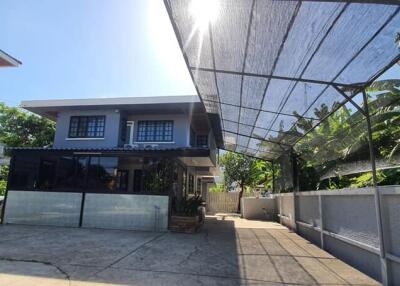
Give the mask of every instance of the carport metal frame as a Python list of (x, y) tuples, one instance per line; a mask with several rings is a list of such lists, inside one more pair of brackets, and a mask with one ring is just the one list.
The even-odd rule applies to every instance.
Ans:
[[(296, 83), (292, 90), (299, 82), (328, 85), (327, 87), (331, 86), (345, 99), (316, 124), (301, 136), (292, 144), (285, 144), (282, 142), (271, 142), (278, 145), (283, 150), (287, 150), (289, 146), (292, 153), (294, 146), (340, 108), (349, 102), (356, 107), (365, 118), (367, 125), (370, 160), (373, 177), (374, 199), (374, 204), (377, 217), (377, 226), (379, 238), (379, 251), (381, 266), (382, 281), (384, 285), (388, 285), (388, 273), (382, 222), (382, 213), (381, 209), (380, 196), (377, 185), (376, 167), (372, 135), (371, 122), (366, 92), (366, 88), (381, 75), (400, 60), (400, 54), (395, 58), (369, 81), (362, 83), (346, 84), (333, 81), (329, 82), (317, 80), (300, 78), (306, 69), (305, 68), (299, 78), (295, 78), (279, 76), (274, 76), (274, 70), (286, 39), (294, 20), (297, 17), (298, 5), (291, 19), (272, 68), (270, 75), (262, 75), (244, 72), (245, 63), (246, 61), (250, 27), (253, 16), (255, 0), (252, 1), (252, 6), (250, 15), (245, 48), (244, 60), (241, 72), (234, 71), (220, 70), (215, 68), (215, 60), (213, 44), (213, 37), (211, 29), (211, 25), (207, 25), (210, 38), (212, 62), (214, 69), (196, 67), (190, 66), (187, 54), (183, 48), (183, 43), (177, 26), (172, 15), (172, 10), (169, 4), (168, 0), (164, 0), (165, 5), (191, 77), (202, 104), (206, 101), (213, 103), (218, 104), (220, 115), (220, 121), (223, 125), (225, 119), (222, 118), (221, 103), (219, 95), (218, 83), (216, 87), (217, 92), (216, 96), (218, 100), (214, 101), (204, 99), (199, 95), (201, 94), (194, 78), (193, 72), (200, 71), (213, 72), (216, 82), (216, 72), (237, 75), (241, 76), (240, 104), (239, 106), (239, 118), (242, 108), (242, 98), (243, 80), (244, 76), (259, 77), (269, 79), (265, 89), (267, 89), (271, 79), (295, 81)], [(317, 0), (305, 0), (303, 1), (324, 2), (345, 2), (346, 6), (339, 14), (333, 24), (337, 20), (350, 3), (362, 3), (399, 5), (398, 1), (391, 0), (377, 1), (367, 0), (363, 1)], [(342, 72), (368, 45), (399, 12), (400, 6), (397, 9), (364, 45), (351, 59), (338, 74)], [(353, 99), (358, 93), (362, 93), (364, 108), (355, 103)], [(323, 40), (329, 33), (333, 25), (330, 26), (319, 45), (313, 53), (317, 52)], [(262, 102), (257, 112), (257, 119), (261, 111), (269, 112), (262, 109)], [(296, 174), (296, 160), (293, 160), (293, 173)], [(294, 177), (294, 188), (297, 189), (298, 185), (298, 179)], [(314, 55), (313, 54), (305, 66), (307, 67)], [(344, 90), (351, 91), (351, 95), (347, 95)], [(255, 138), (262, 141), (269, 142), (270, 140)], [(239, 134), (242, 136), (251, 138), (255, 137)], [(265, 91), (261, 100), (265, 100)], [(280, 115), (282, 110), (278, 112), (272, 112)], [(229, 150), (237, 152), (237, 144), (234, 150)], [(297, 124), (295, 122), (289, 131)], [(294, 190), (294, 199), (296, 196), (296, 190)], [(323, 237), (321, 243), (323, 248)], [(321, 237), (324, 235), (321, 230)], [(241, 124), (239, 119), (237, 123)], [(255, 125), (252, 126), (254, 131)], [(267, 132), (271, 131), (270, 127)], [(318, 99), (322, 93), (316, 98)]]
[[(215, 68), (215, 61), (213, 36), (210, 23), (208, 26), (208, 31), (210, 39), (211, 51), (211, 56), (213, 68), (208, 68), (194, 67), (190, 65), (180, 34), (179, 30), (173, 18), (173, 14), (168, 0), (164, 0), (165, 5), (185, 61), (198, 95), (201, 94), (194, 77), (194, 72), (198, 71), (213, 72), (215, 81), (217, 83), (216, 74), (219, 73), (232, 74), (241, 76), (241, 80), (240, 101), (241, 102), (242, 97), (243, 81), (244, 76), (259, 77), (269, 79), (265, 88), (261, 106), (265, 98), (265, 92), (268, 88), (271, 79), (276, 79), (296, 82), (289, 94), (291, 94), (298, 82), (314, 84), (321, 84), (333, 87), (336, 90), (344, 97), (344, 101), (336, 108), (325, 117), (319, 121), (292, 144), (286, 144), (282, 142), (271, 141), (265, 138), (257, 138), (235, 132), (227, 131), (222, 125), (222, 129), (226, 132), (275, 144), (280, 147), (284, 152), (288, 150), (283, 147), (293, 147), (303, 138), (317, 127), (332, 114), (352, 99), (356, 95), (368, 86), (384, 72), (400, 60), (400, 54), (381, 70), (368, 82), (348, 84), (334, 81), (338, 75), (350, 65), (357, 57), (375, 38), (400, 11), (400, 6), (396, 10), (383, 24), (364, 44), (352, 57), (338, 73), (332, 81), (325, 81), (301, 78), (304, 72), (328, 35), (335, 24), (350, 3), (399, 5), (399, 1), (391, 0), (378, 1), (368, 0), (363, 1), (359, 0), (344, 1), (346, 0), (304, 0), (311, 2), (326, 2), (347, 3), (331, 24), (317, 47), (308, 61), (299, 77), (293, 77), (277, 76), (273, 75), (281, 52), (298, 12), (299, 4), (297, 5), (290, 21), (271, 70), (269, 75), (244, 72), (245, 63), (247, 57), (250, 28), (253, 18), (255, 0), (252, 1), (248, 30), (247, 31), (243, 63), (241, 72), (224, 70)], [(218, 84), (216, 84), (217, 102), (199, 97), (202, 103), (209, 102), (218, 104), (220, 121), (223, 125), (226, 120), (222, 116), (221, 103)], [(262, 111), (285, 115), (282, 111), (283, 105), (278, 112), (264, 110), (260, 107), (258, 110), (256, 121)], [(348, 97), (343, 90), (349, 90), (354, 93)], [(271, 127), (276, 122), (276, 116), (267, 132), (274, 131)], [(270, 160), (257, 156), (257, 152), (252, 156), (265, 160)], [(239, 109), (239, 118), (243, 107), (241, 103)], [(319, 98), (326, 89), (325, 88), (315, 100)], [(229, 149), (229, 151), (237, 152), (237, 145), (234, 150)], [(218, 147), (226, 149), (223, 143)], [(296, 125), (296, 121), (289, 130), (290, 131)], [(251, 134), (252, 134), (256, 126), (254, 123)], [(289, 0), (300, 3), (303, 1), (295, 0)], [(300, 118), (309, 119), (303, 115)], [(246, 147), (249, 148), (250, 139)], [(237, 124), (242, 124), (239, 119)]]

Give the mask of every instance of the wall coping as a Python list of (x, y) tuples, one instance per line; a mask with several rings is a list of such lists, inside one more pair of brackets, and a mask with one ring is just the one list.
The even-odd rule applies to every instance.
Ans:
[[(365, 195), (369, 196), (370, 195), (374, 195), (374, 187), (366, 187), (364, 188), (348, 188), (332, 190), (311, 191), (301, 192), (297, 192), (295, 196), (317, 196), (321, 195), (325, 196), (330, 195)], [(388, 186), (379, 186), (378, 189), (381, 195), (400, 195), (400, 185), (390, 185)], [(293, 196), (293, 193), (282, 193), (280, 194), (274, 194), (275, 197)]]

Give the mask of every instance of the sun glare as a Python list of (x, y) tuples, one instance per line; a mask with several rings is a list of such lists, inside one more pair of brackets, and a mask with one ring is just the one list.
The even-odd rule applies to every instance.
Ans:
[(218, 15), (218, 11), (219, 9), (217, 0), (192, 0), (190, 7), (190, 12), (195, 18), (196, 24), (195, 22), (196, 27), (200, 30), (206, 30), (209, 24), (214, 22)]

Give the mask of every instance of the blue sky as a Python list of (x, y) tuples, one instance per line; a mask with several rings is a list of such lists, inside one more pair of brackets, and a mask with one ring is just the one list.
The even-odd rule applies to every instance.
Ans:
[(24, 0), (0, 0), (0, 48), (24, 63), (18, 68), (0, 68), (0, 100), (12, 105), (17, 105), (21, 100), (40, 99), (101, 97), (136, 96), (152, 96), (196, 94), (195, 90), (186, 67), (162, 0), (121, 0), (117, 1), (101, 0), (42, 0), (38, 1)]
[[(151, 96), (196, 94), (195, 90), (186, 67), (162, 0), (42, 0), (38, 1), (26, 0), (0, 0), (0, 48), (21, 60), (23, 64), (17, 68), (0, 68), (0, 100), (10, 105), (18, 105), (21, 100), (38, 99), (105, 97), (134, 96)], [(397, 66), (384, 77), (389, 78), (399, 78), (400, 68)]]

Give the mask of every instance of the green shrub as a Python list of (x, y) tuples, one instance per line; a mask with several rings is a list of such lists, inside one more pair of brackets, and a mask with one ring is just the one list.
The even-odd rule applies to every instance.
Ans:
[(200, 196), (195, 196), (188, 198), (184, 198), (180, 200), (177, 206), (177, 210), (178, 214), (188, 216), (195, 216), (199, 214), (198, 211), (200, 206), (202, 206), (204, 202)]
[(0, 196), (4, 196), (5, 194), (7, 183), (8, 182), (4, 180), (0, 180)]
[(223, 184), (217, 184), (207, 190), (210, 192), (225, 192), (225, 188)]

